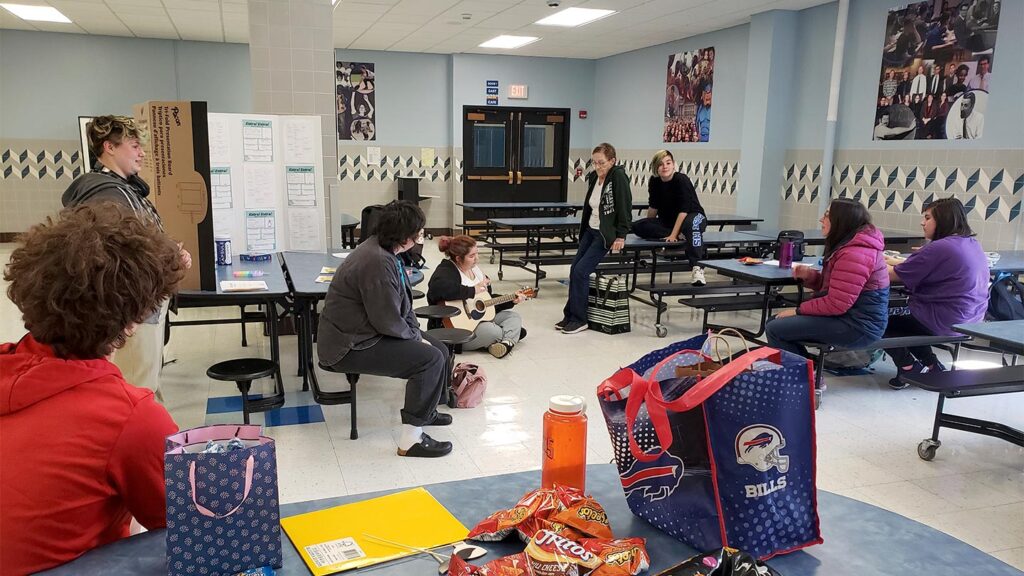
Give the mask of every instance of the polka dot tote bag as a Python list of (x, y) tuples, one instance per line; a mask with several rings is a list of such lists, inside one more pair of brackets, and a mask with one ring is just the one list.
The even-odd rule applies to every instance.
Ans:
[(279, 519), (278, 484), (274, 439), (262, 436), (259, 425), (213, 425), (187, 430), (168, 437), (165, 456), (165, 478), (167, 505), (166, 545), (169, 576), (187, 575), (225, 576), (264, 566), (280, 567), (282, 563), (281, 534)]

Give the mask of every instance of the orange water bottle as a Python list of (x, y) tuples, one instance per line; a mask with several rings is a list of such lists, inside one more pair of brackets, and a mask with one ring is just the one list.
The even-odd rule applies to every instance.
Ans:
[(543, 415), (543, 441), (542, 488), (551, 488), (555, 483), (585, 490), (587, 430), (586, 404), (582, 396), (558, 395), (549, 399), (549, 410)]

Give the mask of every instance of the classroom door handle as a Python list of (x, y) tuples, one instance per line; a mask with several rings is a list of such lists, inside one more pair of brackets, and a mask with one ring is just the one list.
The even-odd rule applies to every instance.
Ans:
[(514, 183), (514, 172), (510, 170), (508, 176), (508, 184), (510, 184), (510, 185)]
[(521, 171), (518, 171), (517, 174), (517, 184), (522, 184), (523, 180), (523, 175)]

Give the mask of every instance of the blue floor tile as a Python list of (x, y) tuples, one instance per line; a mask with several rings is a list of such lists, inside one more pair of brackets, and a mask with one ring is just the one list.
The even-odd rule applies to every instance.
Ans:
[(324, 422), (324, 418), (321, 406), (316, 404), (309, 406), (301, 406), (285, 407), (269, 411), (265, 413), (265, 425), (269, 427)]
[[(242, 412), (242, 400), (240, 395), (235, 396), (219, 397), (212, 397), (208, 398), (206, 414), (216, 414), (230, 412)], [(254, 400), (262, 398), (261, 394), (252, 394), (249, 399)]]

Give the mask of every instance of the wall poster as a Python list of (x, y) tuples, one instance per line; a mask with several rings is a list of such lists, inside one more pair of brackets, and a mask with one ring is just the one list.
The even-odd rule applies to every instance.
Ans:
[(983, 133), (988, 97), (994, 71), (995, 51), (1001, 0), (928, 0), (891, 9), (888, 14), (878, 87), (873, 135), (874, 140), (915, 139), (979, 139)]
[(374, 141), (376, 137), (375, 95), (375, 64), (368, 63), (340, 62), (336, 61), (337, 110), (338, 140)]
[(708, 142), (710, 135), (713, 82), (715, 51), (714, 46), (702, 49), (670, 55), (668, 60), (663, 137), (663, 142)]

